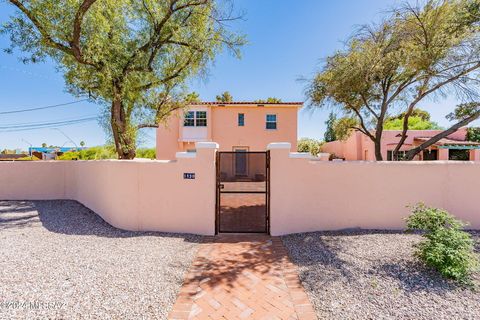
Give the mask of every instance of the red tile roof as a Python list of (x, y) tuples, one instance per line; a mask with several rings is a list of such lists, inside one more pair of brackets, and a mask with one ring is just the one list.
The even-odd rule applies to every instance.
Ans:
[(263, 102), (245, 101), (227, 102), (223, 102), (212, 101), (208, 102), (198, 102), (190, 103), (190, 105), (296, 105), (300, 106), (303, 105), (303, 102), (283, 102), (275, 103)]

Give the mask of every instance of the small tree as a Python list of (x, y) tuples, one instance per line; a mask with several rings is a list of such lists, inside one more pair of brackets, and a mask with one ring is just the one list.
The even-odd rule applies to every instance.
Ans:
[(297, 147), (297, 151), (300, 152), (307, 152), (315, 156), (317, 156), (321, 149), (322, 143), (321, 141), (315, 139), (307, 138), (301, 138), (298, 142)]
[(254, 100), (254, 102), (259, 103), (280, 103), (283, 101), (279, 98), (273, 97), (268, 97), (266, 100), (262, 99)]
[(444, 210), (426, 206), (421, 203), (413, 207), (412, 213), (407, 219), (407, 226), (408, 230), (421, 230), (425, 232), (423, 236), (426, 240), (417, 245), (417, 255), (428, 265), (438, 270), (443, 276), (461, 281), (467, 281), (472, 271), (476, 270), (479, 265), (479, 261), (474, 252), (474, 241), (469, 234), (461, 230), (466, 224), (456, 218)]
[(216, 96), (216, 101), (226, 103), (233, 102), (233, 98), (231, 94), (227, 91), (226, 91), (221, 94)]
[(47, 146), (47, 142), (46, 144), (45, 142), (41, 144), (42, 149), (43, 148), (46, 148)]
[(235, 19), (229, 0), (144, 0), (140, 1), (122, 0), (84, 0), (68, 1), (46, 0), (6, 0), (18, 10), (11, 20), (2, 27), (1, 31), (9, 34), (12, 45), (9, 52), (16, 48), (31, 54), (22, 60), (33, 62), (44, 60), (47, 56), (53, 59), (64, 75), (68, 91), (78, 96), (86, 96), (104, 105), (106, 110), (105, 126), (113, 137), (118, 159), (131, 159), (135, 157), (137, 130), (148, 127), (158, 127), (160, 121), (169, 116), (173, 110), (184, 107), (185, 81), (203, 72), (225, 46), (238, 55), (238, 49), (244, 42), (243, 37), (228, 31), (224, 22)]
[(325, 142), (329, 142), (337, 140), (337, 139), (334, 127), (337, 120), (335, 113), (331, 112), (330, 112), (329, 116), (326, 122), (325, 121), (326, 126), (326, 130), (324, 136), (324, 138)]
[(80, 141), (80, 146), (83, 147), (87, 144), (83, 141)]
[(479, 98), (480, 42), (480, 0), (440, 0), (438, 1), (426, 1), (415, 6), (407, 4), (395, 7), (393, 13), (384, 19), (381, 24), (361, 28), (350, 40), (345, 50), (338, 52), (327, 58), (324, 67), (311, 82), (307, 92), (312, 107), (322, 107), (332, 104), (340, 107), (346, 117), (354, 119), (350, 128), (362, 132), (374, 142), (376, 160), (382, 160), (381, 141), (385, 122), (391, 113), (397, 113), (400, 108), (404, 110), (402, 133), (394, 153), (400, 149), (406, 140), (409, 120), (417, 105), (423, 100), (436, 94), (454, 93), (465, 102), (449, 115), (449, 119), (456, 121), (451, 127), (407, 153), (406, 158), (410, 160), (417, 154), (480, 116), (480, 106), (474, 103)]

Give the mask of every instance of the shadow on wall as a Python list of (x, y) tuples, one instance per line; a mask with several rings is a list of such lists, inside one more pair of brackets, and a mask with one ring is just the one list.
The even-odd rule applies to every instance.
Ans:
[(155, 236), (181, 238), (186, 242), (199, 243), (202, 237), (196, 235), (154, 232), (144, 232), (128, 231), (115, 228), (106, 222), (98, 215), (78, 202), (73, 200), (40, 200), (38, 201), (0, 201), (0, 231), (16, 228), (43, 227), (51, 232), (68, 235), (93, 235), (101, 237), (114, 238), (121, 238)]

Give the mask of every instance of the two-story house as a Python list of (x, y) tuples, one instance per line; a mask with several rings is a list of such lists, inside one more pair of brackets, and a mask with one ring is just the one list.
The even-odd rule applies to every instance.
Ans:
[(271, 103), (243, 102), (231, 102), (227, 103), (217, 102), (202, 102), (192, 104), (186, 109), (171, 116), (164, 125), (160, 125), (157, 131), (156, 141), (157, 159), (174, 159), (177, 151), (195, 151), (195, 142), (206, 141), (218, 142), (221, 151), (264, 151), (270, 142), (290, 142), (295, 152), (297, 144), (297, 114), (303, 103), (299, 102)]

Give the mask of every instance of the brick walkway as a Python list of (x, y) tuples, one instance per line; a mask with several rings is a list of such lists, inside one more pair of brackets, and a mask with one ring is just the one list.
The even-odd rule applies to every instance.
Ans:
[(200, 246), (197, 256), (187, 276), (181, 289), (176, 302), (170, 314), (168, 319), (297, 319), (301, 320), (316, 319), (314, 310), (299, 280), (296, 268), (290, 261), (285, 248), (279, 238), (264, 236), (220, 236), (206, 238)]

